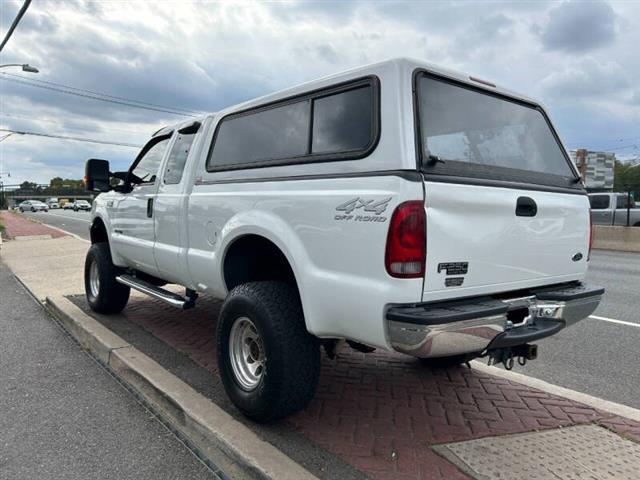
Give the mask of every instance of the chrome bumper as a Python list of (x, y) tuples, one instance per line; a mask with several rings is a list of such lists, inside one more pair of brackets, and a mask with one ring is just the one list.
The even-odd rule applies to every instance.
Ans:
[(605, 289), (579, 284), (571, 284), (532, 290), (525, 296), (516, 296), (512, 298), (481, 298), (447, 302), (407, 305), (392, 305), (387, 308), (386, 315), (388, 336), (393, 349), (420, 358), (442, 357), (470, 353), (479, 353), (495, 348), (523, 344), (549, 336), (585, 318), (595, 311)]

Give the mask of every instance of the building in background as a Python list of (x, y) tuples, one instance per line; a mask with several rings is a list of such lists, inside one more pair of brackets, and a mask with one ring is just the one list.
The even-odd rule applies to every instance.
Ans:
[(612, 191), (614, 184), (614, 166), (616, 158), (615, 153), (589, 151), (585, 149), (578, 149), (569, 151), (572, 160), (576, 165), (585, 184), (587, 189), (591, 191)]

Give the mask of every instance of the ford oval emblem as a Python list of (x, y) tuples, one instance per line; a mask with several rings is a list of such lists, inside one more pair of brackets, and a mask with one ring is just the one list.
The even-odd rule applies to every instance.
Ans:
[(572, 257), (572, 260), (575, 262), (579, 261), (583, 258), (583, 254), (579, 252)]

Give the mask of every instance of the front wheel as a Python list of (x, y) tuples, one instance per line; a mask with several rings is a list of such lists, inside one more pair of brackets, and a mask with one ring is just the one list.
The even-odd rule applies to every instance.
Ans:
[(32, 214), (33, 213), (37, 212), (36, 211), (36, 210), (33, 206), (31, 209)]
[(320, 373), (320, 352), (318, 339), (307, 332), (298, 292), (294, 287), (281, 282), (265, 281), (248, 283), (232, 289), (223, 305), (217, 327), (217, 351), (219, 372), (226, 391), (231, 400), (242, 413), (255, 421), (266, 422), (284, 417), (304, 408), (314, 396)]
[(85, 282), (85, 291), (87, 300), (91, 309), (99, 313), (108, 314), (118, 313), (123, 310), (128, 301), (130, 293), (130, 288), (117, 282), (115, 277), (120, 274), (120, 269), (113, 264), (108, 244), (106, 243), (96, 243), (91, 246), (86, 256), (84, 276)]

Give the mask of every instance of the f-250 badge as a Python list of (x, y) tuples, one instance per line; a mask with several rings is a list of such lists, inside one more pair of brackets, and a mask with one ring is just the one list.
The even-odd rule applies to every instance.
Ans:
[[(374, 199), (366, 200), (356, 197), (336, 207), (336, 211), (341, 212), (345, 212), (345, 214), (336, 214), (334, 219), (340, 221), (382, 222), (386, 222), (387, 218), (386, 216), (382, 216), (391, 200), (391, 197), (378, 201)], [(351, 214), (356, 210), (361, 210), (364, 212), (371, 212), (373, 215), (367, 215)]]

